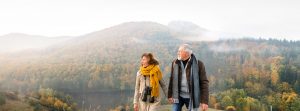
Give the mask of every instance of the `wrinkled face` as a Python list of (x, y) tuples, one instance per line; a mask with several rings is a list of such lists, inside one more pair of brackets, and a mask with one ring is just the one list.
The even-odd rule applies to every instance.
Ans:
[(141, 59), (141, 63), (143, 67), (144, 65), (144, 67), (148, 66), (150, 60), (151, 59), (145, 56), (144, 55)]
[(181, 46), (178, 50), (177, 56), (178, 54), (178, 60), (183, 60), (189, 57), (189, 53), (186, 51), (185, 51)]

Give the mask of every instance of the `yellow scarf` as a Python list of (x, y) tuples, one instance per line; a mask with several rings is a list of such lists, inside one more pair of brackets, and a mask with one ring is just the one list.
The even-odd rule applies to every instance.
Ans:
[(142, 67), (141, 65), (140, 69), (140, 73), (145, 76), (150, 76), (150, 85), (152, 89), (151, 93), (151, 97), (158, 97), (159, 95), (159, 82), (162, 78), (162, 73), (158, 65), (150, 65), (146, 67)]

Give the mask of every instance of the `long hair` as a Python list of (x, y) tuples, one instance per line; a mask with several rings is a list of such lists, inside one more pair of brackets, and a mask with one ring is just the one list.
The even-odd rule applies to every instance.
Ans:
[(159, 65), (159, 64), (158, 60), (156, 60), (152, 53), (143, 53), (141, 57), (141, 58), (146, 57), (150, 59), (148, 64), (151, 65)]

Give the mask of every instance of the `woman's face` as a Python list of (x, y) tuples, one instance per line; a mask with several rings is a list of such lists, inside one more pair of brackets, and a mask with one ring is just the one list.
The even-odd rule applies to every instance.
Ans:
[(150, 60), (148, 57), (144, 56), (143, 56), (141, 60), (141, 62), (142, 66), (146, 67), (146, 65), (147, 67)]

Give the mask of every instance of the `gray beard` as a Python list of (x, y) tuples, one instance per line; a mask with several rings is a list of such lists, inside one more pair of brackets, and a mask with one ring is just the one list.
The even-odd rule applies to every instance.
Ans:
[(178, 60), (182, 60), (182, 58), (178, 56), (177, 58)]

